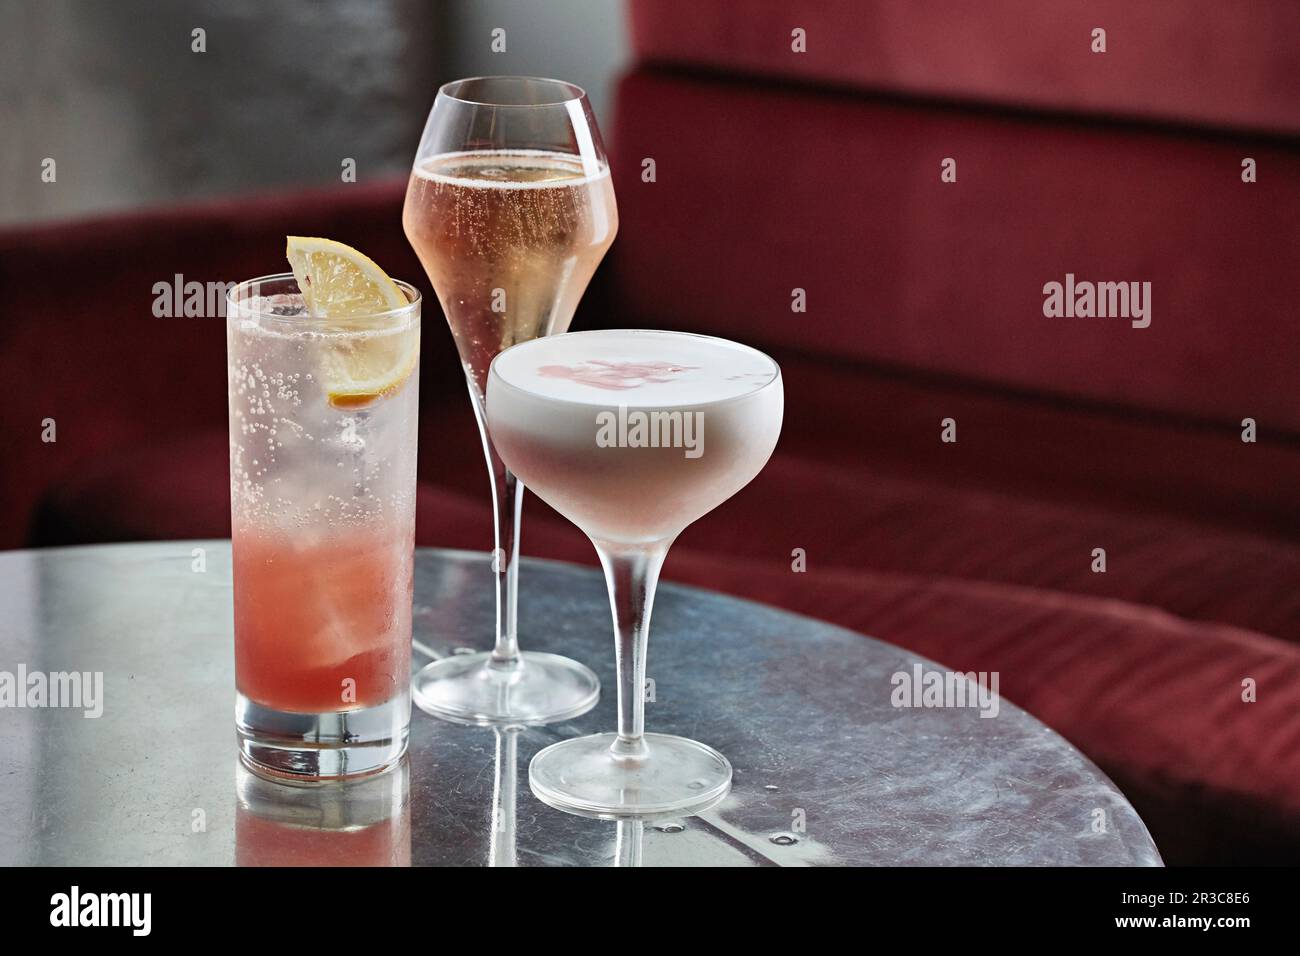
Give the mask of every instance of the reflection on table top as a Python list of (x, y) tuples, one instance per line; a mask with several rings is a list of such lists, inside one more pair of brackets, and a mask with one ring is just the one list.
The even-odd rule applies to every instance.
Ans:
[[(725, 596), (665, 583), (657, 598), (649, 650), (647, 728), (691, 736), (721, 749), (735, 768), (733, 791), (719, 806), (691, 819), (610, 822), (574, 817), (538, 803), (527, 787), (527, 762), (539, 748), (565, 737), (614, 728), (613, 647), (605, 586), (596, 571), (551, 562), (525, 561), (521, 573), (521, 642), (525, 648), (565, 653), (594, 667), (607, 691), (594, 711), (550, 727), (483, 728), (447, 724), (415, 711), (409, 757), (395, 772), (344, 787), (291, 788), (262, 781), (240, 768), (235, 758), (229, 543), (211, 540), (0, 553), (0, 672), (103, 672), (103, 716), (89, 719), (76, 709), (4, 707), (0, 717), (0, 864), (792, 865), (831, 864), (1160, 864), (1159, 856), (1138, 816), (1105, 776), (1059, 736), (1005, 700), (992, 720), (972, 708), (894, 708), (891, 676), (925, 661), (901, 649), (821, 622)], [(416, 667), (432, 656), (489, 647), (493, 614), (489, 555), (421, 549), (416, 561)]]

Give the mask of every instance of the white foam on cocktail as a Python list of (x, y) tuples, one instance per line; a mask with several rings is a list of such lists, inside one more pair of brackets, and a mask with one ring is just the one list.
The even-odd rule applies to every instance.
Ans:
[(714, 338), (684, 334), (641, 333), (634, 331), (606, 331), (598, 333), (572, 333), (538, 340), (525, 349), (513, 349), (501, 354), (495, 361), (496, 374), (506, 383), (546, 399), (606, 407), (622, 405), (640, 408), (675, 408), (708, 405), (746, 395), (771, 382), (778, 370), (767, 356), (748, 347)]
[[(476, 150), (445, 153), (419, 160), (411, 172), (419, 178), (478, 189), (539, 189), (581, 186), (609, 176), (609, 168), (603, 165), (595, 170), (588, 170), (591, 161), (573, 154), (542, 150)], [(437, 170), (452, 160), (461, 160), (477, 166), (489, 166), (502, 159), (520, 157), (551, 161), (560, 160), (577, 168), (583, 168), (585, 175), (573, 178), (545, 180), (530, 182), (449, 176)]]
[(527, 342), (502, 352), (493, 363), (487, 391), (487, 424), (505, 463), (532, 491), (596, 540), (631, 542), (667, 541), (744, 486), (758, 473), (776, 445), (783, 414), (783, 392), (776, 363), (755, 349), (725, 340), (683, 333), (627, 330), (600, 330), (564, 334)]

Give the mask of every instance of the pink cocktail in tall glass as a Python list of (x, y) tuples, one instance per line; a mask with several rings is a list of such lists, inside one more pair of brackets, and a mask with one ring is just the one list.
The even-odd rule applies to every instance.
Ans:
[(227, 312), (237, 729), (243, 762), (260, 773), (305, 780), (375, 773), (392, 765), (405, 750), (408, 734), (417, 431), (420, 298), (415, 288), (398, 283), (407, 305), (376, 314), (330, 318), (310, 314), (292, 274), (243, 282), (229, 294)]

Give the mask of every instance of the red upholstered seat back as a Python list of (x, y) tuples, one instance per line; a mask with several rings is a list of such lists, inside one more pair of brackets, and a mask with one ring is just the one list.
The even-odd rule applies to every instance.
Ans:
[[(858, 91), (640, 67), (620, 86), (612, 138), (622, 227), (611, 265), (618, 324), (672, 325), (716, 332), (765, 347), (815, 353), (834, 359), (884, 364), (1240, 427), (1241, 418), (1257, 418), (1262, 438), (1300, 431), (1300, 349), (1293, 286), (1300, 246), (1300, 151), (1287, 140), (993, 110), (902, 101)], [(631, 4), (635, 46), (642, 57), (868, 85), (889, 65), (854, 61), (849, 36), (872, 35), (870, 13), (902, 30), (898, 5), (882, 2), (809, 4), (786, 16), (776, 4), (744, 5), (767, 13), (733, 17), (722, 4), (699, 7), (707, 22), (676, 17), (680, 4), (656, 0)], [(1150, 282), (1150, 327), (1134, 328), (1130, 319), (1047, 317), (1043, 286), (1068, 276), (1092, 282)], [(808, 44), (839, 50), (816, 67), (788, 52), (789, 25), (803, 16), (813, 28)], [(1258, 182), (1243, 183), (1241, 162), (1247, 155), (1257, 163)], [(956, 183), (940, 181), (944, 158), (955, 159)], [(806, 312), (791, 310), (796, 290), (804, 290)], [(654, 159), (654, 182), (643, 177), (646, 159)], [(988, 6), (1002, 12), (1025, 5), (1007, 2)], [(859, 57), (885, 56), (866, 44)], [(898, 49), (899, 60), (923, 55)]]
[[(722, 72), (785, 78), (862, 90), (887, 91), (1006, 105), (1300, 134), (1300, 5), (1288, 0), (1253, 0), (1238, 4), (1212, 0), (979, 0), (747, 0), (743, 3), (700, 3), (696, 0), (631, 0), (629, 5), (633, 47), (640, 62), (698, 66)], [(1093, 53), (1093, 30), (1105, 29), (1106, 53)], [(792, 30), (803, 29), (805, 52), (792, 50)]]

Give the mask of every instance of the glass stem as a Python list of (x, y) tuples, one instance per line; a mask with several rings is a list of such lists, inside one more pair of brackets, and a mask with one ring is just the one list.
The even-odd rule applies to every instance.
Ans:
[(522, 504), (525, 488), (509, 470), (491, 442), (487, 427), (483, 394), (467, 371), (466, 379), (492, 483), (494, 542), (492, 565), (495, 579), (496, 635), (488, 666), (514, 669), (522, 664), (517, 642), (517, 599), (519, 546)]
[(644, 710), (647, 639), (653, 602), (660, 572), (671, 540), (638, 547), (616, 546), (594, 541), (604, 571), (611, 604), (616, 643), (618, 716), (617, 736), (611, 750), (616, 758), (645, 757), (649, 751), (644, 739)]
[(493, 568), (496, 585), (496, 636), (491, 658), (493, 664), (504, 666), (517, 666), (520, 662), (517, 635), (517, 604), (519, 547), (522, 505), (525, 487), (504, 464), (490, 444), (487, 449), (489, 463), (493, 473), (493, 499), (495, 546), (493, 554)]
[(640, 818), (619, 818), (616, 824), (615, 867), (642, 867), (644, 831), (644, 820)]
[(496, 740), (492, 830), (489, 843), (489, 867), (515, 867), (517, 863), (516, 834), (517, 764), (517, 740), (519, 728), (514, 726), (503, 728), (494, 726), (493, 730)]

